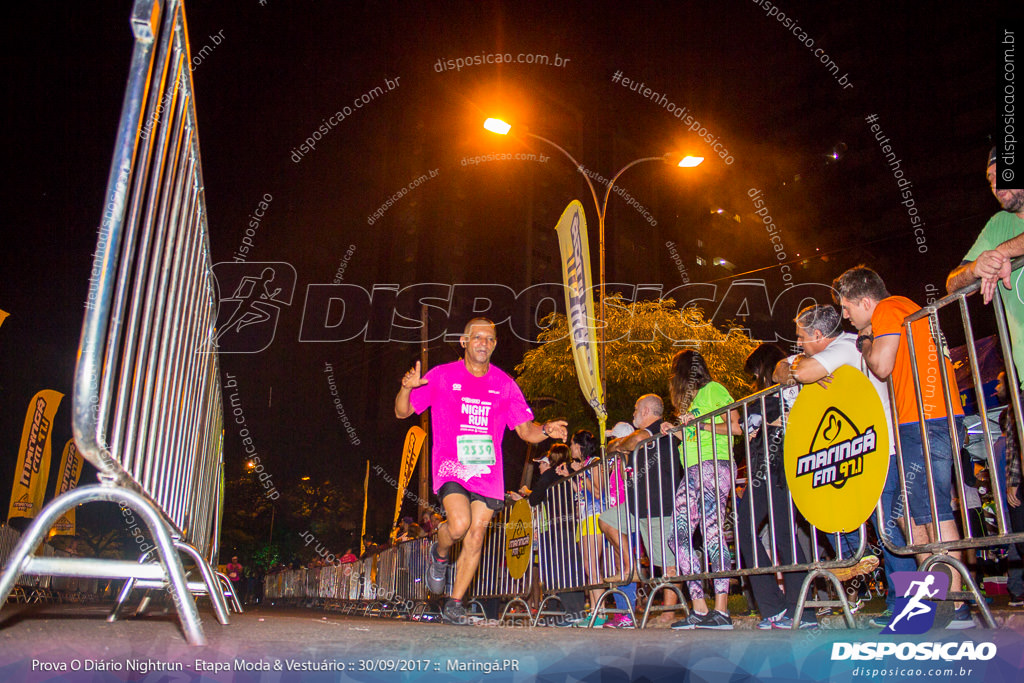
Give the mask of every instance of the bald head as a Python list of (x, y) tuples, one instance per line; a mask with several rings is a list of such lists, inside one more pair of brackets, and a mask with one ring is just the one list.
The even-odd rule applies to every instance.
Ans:
[(473, 318), (468, 322), (460, 339), (460, 344), (465, 350), (465, 358), (468, 368), (475, 374), (481, 374), (486, 371), (489, 364), (491, 355), (496, 347), (496, 330), (493, 322), (486, 318)]
[(463, 336), (467, 337), (471, 336), (472, 331), (474, 327), (485, 327), (496, 328), (494, 322), (487, 318), (483, 317), (477, 317), (468, 321), (464, 329)]
[(643, 429), (655, 422), (663, 416), (664, 410), (664, 403), (661, 397), (655, 394), (646, 394), (636, 400), (633, 423), (636, 428)]

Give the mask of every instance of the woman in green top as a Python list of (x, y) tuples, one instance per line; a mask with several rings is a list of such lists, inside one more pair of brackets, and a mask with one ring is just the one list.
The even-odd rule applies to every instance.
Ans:
[[(714, 432), (710, 421), (695, 422), (697, 417), (714, 411), (733, 402), (726, 388), (712, 379), (704, 359), (697, 351), (687, 350), (678, 353), (672, 358), (669, 385), (672, 401), (683, 427), (679, 452), (684, 471), (675, 498), (675, 522), (674, 547), (680, 575), (727, 570), (731, 564), (731, 557), (725, 542), (725, 515), (733, 483), (732, 460), (732, 433), (739, 433), (738, 413), (734, 411), (729, 418), (724, 415), (713, 418)], [(714, 579), (715, 608), (709, 611), (701, 581), (687, 582), (694, 610), (689, 617), (672, 625), (677, 629), (707, 628), (716, 629), (733, 629), (727, 606), (729, 579)], [(697, 525), (701, 528), (708, 569), (704, 569), (694, 550), (692, 536)]]

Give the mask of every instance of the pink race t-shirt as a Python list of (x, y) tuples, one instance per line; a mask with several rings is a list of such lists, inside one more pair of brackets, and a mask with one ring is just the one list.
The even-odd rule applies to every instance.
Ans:
[(431, 407), (432, 435), (432, 472), (433, 490), (436, 494), (444, 482), (455, 481), (465, 487), (467, 491), (491, 498), (503, 499), (504, 489), (501, 443), (506, 427), (511, 430), (523, 423), (533, 419), (533, 414), (521, 391), (512, 378), (492, 364), (485, 375), (478, 377), (467, 371), (464, 359), (432, 368), (425, 376), (429, 383), (412, 390), (410, 397), (411, 405), (417, 414)]

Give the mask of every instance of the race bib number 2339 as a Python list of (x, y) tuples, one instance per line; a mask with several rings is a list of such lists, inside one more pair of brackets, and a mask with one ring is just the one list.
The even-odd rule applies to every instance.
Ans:
[(469, 465), (494, 465), (496, 461), (494, 445), (490, 435), (458, 435), (457, 440), (457, 449), (458, 459), (461, 463)]

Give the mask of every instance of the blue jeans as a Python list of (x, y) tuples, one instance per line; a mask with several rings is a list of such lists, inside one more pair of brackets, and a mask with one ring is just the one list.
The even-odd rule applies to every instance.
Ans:
[[(901, 503), (897, 509), (896, 503), (900, 496), (899, 472), (896, 455), (891, 455), (888, 471), (880, 500), (883, 513), (886, 518), (885, 524), (880, 523), (877, 508), (873, 516), (876, 532), (881, 542), (883, 535), (893, 545), (898, 548), (906, 545), (906, 540), (897, 520), (902, 518), (903, 507)], [(883, 556), (883, 567), (887, 584), (886, 605), (888, 610), (893, 610), (895, 605), (896, 592), (892, 577), (893, 572), (917, 571), (917, 561), (913, 555), (899, 555), (892, 553), (882, 542)]]
[[(917, 524), (922, 525), (932, 523), (932, 516), (925, 473), (924, 453), (919, 422), (898, 425), (906, 477), (907, 493), (912, 520)], [(926, 421), (926, 428), (930, 447), (932, 479), (939, 522), (953, 520), (952, 497), (953, 454), (947, 418), (938, 418)], [(954, 420), (960, 444), (963, 443), (965, 433), (962, 416), (956, 416)]]
[(613, 594), (613, 600), (617, 608), (622, 609), (628, 609), (632, 612), (635, 608), (636, 602), (636, 583), (631, 583), (619, 587), (619, 590), (626, 594), (627, 598), (623, 599), (619, 594)]

